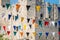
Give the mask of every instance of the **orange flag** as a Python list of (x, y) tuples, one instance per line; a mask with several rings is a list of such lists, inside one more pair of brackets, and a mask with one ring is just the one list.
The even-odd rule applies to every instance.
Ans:
[(21, 38), (23, 36), (23, 32), (20, 32)]
[(16, 10), (18, 11), (21, 5), (17, 4), (16, 5)]
[(38, 26), (38, 24), (36, 23), (34, 25), (36, 29)]
[(35, 22), (34, 18), (32, 21), (33, 25)]

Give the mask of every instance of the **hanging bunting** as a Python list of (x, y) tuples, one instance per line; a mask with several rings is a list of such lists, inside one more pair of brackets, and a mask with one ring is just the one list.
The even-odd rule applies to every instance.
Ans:
[(27, 18), (27, 22), (29, 23), (30, 19), (31, 18)]
[(36, 6), (36, 11), (39, 12), (41, 8), (41, 6), (39, 5)]
[(26, 32), (27, 36), (29, 36), (29, 32)]
[(48, 26), (49, 24), (48, 20), (47, 22), (46, 20), (44, 23), (45, 26)]
[(39, 37), (43, 36), (42, 35), (42, 32), (39, 32)]
[(17, 32), (13, 32), (14, 34), (15, 37), (17, 33)]
[(32, 21), (33, 25), (35, 23), (35, 19), (33, 19)]
[(16, 11), (18, 12), (21, 5), (17, 4), (16, 5)]
[(23, 32), (20, 32), (21, 38), (23, 36)]
[(19, 25), (18, 27), (19, 31), (21, 29), (21, 25)]
[(16, 30), (16, 26), (15, 25), (13, 26), (14, 30)]
[(33, 36), (35, 37), (36, 36), (36, 32), (33, 32)]
[(35, 26), (36, 29), (38, 26), (38, 24), (37, 23), (34, 24)]
[(42, 21), (41, 20), (37, 21), (39, 22), (39, 26), (42, 27)]
[(47, 7), (48, 9), (48, 13), (50, 13), (52, 8), (51, 6)]
[(7, 10), (10, 6), (10, 4), (6, 3)]
[(3, 26), (4, 31), (6, 31), (6, 26)]
[(52, 20), (51, 22), (54, 27), (55, 23), (54, 20), (53, 22)]
[(27, 11), (28, 11), (31, 6), (30, 5), (26, 5)]
[(32, 26), (32, 24), (29, 24), (30, 29)]
[(55, 27), (57, 27), (57, 22), (55, 22)]
[(21, 17), (21, 22), (25, 21), (24, 20), (24, 17)]
[(7, 31), (7, 34), (10, 35), (10, 31)]
[(43, 18), (43, 14), (41, 12), (40, 17)]
[(23, 27), (24, 27), (24, 30), (26, 30), (27, 25), (25, 23)]
[(8, 14), (8, 17), (9, 21), (12, 15), (10, 14)]
[(16, 17), (15, 15), (15, 22), (18, 18), (18, 13)]
[(44, 33), (46, 34), (46, 39), (48, 37), (49, 33), (49, 32)]
[(55, 32), (52, 32), (53, 37), (55, 37)]

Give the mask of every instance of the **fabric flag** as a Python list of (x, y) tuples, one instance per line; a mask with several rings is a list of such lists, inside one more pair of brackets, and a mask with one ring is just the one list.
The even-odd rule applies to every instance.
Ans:
[(17, 4), (16, 5), (16, 11), (18, 12), (21, 5)]
[(25, 21), (24, 20), (24, 17), (21, 17), (21, 22)]
[(10, 4), (6, 3), (7, 10), (10, 6)]
[(41, 12), (40, 17), (43, 18), (43, 14)]
[(39, 32), (39, 36), (41, 37), (42, 36), (42, 32)]
[(57, 22), (55, 22), (55, 27), (57, 27)]
[(17, 32), (14, 32), (14, 36), (15, 36)]
[(36, 32), (33, 32), (33, 36), (35, 37), (36, 36)]
[(37, 23), (34, 24), (35, 26), (36, 29), (38, 26), (38, 24)]
[(39, 5), (36, 6), (36, 11), (39, 12), (41, 8), (41, 6)]
[(54, 20), (53, 22), (52, 20), (51, 22), (54, 27), (55, 23)]
[(10, 31), (7, 31), (7, 34), (10, 35)]
[(48, 26), (49, 24), (48, 20), (47, 22), (46, 20), (44, 23), (45, 26)]
[(24, 30), (26, 30), (26, 26), (27, 27), (25, 23), (24, 25)]
[(26, 32), (27, 36), (29, 36), (29, 32)]
[(37, 21), (39, 22), (39, 26), (42, 27), (42, 21), (41, 20)]
[(55, 32), (52, 32), (53, 37), (55, 37)]
[(15, 15), (15, 22), (18, 18), (18, 13), (16, 17)]
[(6, 26), (3, 26), (4, 31), (6, 31)]
[(30, 19), (31, 18), (27, 18), (27, 22), (29, 23)]
[(15, 25), (13, 26), (14, 30), (16, 30), (16, 26)]
[(32, 26), (32, 24), (29, 24), (30, 29)]
[(19, 24), (18, 29), (21, 29), (21, 25), (20, 26)]
[(20, 32), (21, 38), (23, 36), (23, 32)]
[(27, 11), (29, 10), (30, 6), (31, 5), (26, 5)]
[(35, 23), (35, 19), (33, 19), (32, 21), (33, 25)]
[(46, 34), (46, 39), (48, 37), (49, 33), (49, 32), (44, 33)]
[(8, 14), (8, 19), (10, 19), (12, 15), (10, 14)]
[(48, 9), (49, 14), (50, 13), (52, 8), (50, 5), (48, 8), (47, 6)]

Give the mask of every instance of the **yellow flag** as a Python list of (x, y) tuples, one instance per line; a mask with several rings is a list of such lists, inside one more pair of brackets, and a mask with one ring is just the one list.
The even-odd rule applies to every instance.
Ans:
[(26, 24), (24, 24), (23, 28), (24, 26), (24, 30), (26, 30)]
[(36, 11), (39, 12), (41, 8), (42, 7), (38, 5), (37, 7), (36, 5)]
[(21, 22), (25, 21), (24, 20), (24, 17), (21, 17)]
[(33, 36), (36, 36), (36, 32), (33, 32)]

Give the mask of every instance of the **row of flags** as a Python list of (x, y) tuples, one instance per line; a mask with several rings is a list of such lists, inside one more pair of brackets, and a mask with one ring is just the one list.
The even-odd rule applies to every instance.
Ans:
[[(19, 34), (21, 37), (24, 37), (25, 33), (27, 37), (29, 37), (30, 33), (34, 34), (32, 36), (36, 37), (37, 34), (39, 34), (39, 37), (42, 37), (43, 36), (43, 33), (46, 36), (46, 39), (49, 36), (49, 34), (52, 34), (55, 38), (56, 32), (52, 32), (51, 33), (46, 31), (45, 33), (44, 32), (41, 32), (39, 31), (38, 33), (37, 32), (32, 32), (33, 31), (33, 29), (37, 28), (37, 27), (43, 27), (43, 24), (45, 28), (47, 26), (48, 27), (49, 25), (52, 25), (55, 26), (55, 27), (59, 25), (60, 26), (60, 20), (58, 20), (57, 22), (56, 21), (44, 21), (44, 20), (39, 20), (38, 19), (36, 20), (32, 18), (33, 19), (29, 18), (26, 16), (27, 18), (24, 17), (20, 17), (20, 15), (19, 15), (20, 13), (18, 14), (18, 13), (22, 5), (17, 3), (17, 0), (14, 1), (14, 0), (11, 0), (12, 3), (10, 4), (9, 3), (6, 3), (6, 7), (7, 9), (6, 10), (7, 10), (13, 6), (11, 4), (14, 4), (15, 3), (15, 8), (16, 10), (15, 10), (17, 13), (16, 15), (12, 15), (12, 14), (15, 14), (12, 12), (12, 14), (7, 14), (8, 15), (8, 18), (7, 19), (8, 19), (8, 22), (13, 17), (13, 21), (11, 21), (11, 24), (14, 21), (14, 23), (12, 24), (13, 26), (10, 25), (10, 26), (6, 26), (5, 25), (4, 26), (2, 25), (2, 26), (0, 26), (0, 29), (2, 31), (4, 30), (7, 33), (7, 35), (10, 35), (12, 31), (13, 31), (13, 34), (12, 35), (14, 34), (14, 36), (16, 36), (16, 34), (18, 33), (19, 30)], [(41, 5), (37, 5), (35, 7), (36, 12), (40, 12), (41, 11)], [(25, 5), (26, 9), (28, 12), (31, 12), (29, 10), (30, 9), (31, 5)], [(52, 6), (49, 6), (47, 7), (48, 13), (50, 13), (52, 9)], [(15, 21), (16, 23), (21, 23), (21, 25), (18, 25), (16, 24), (14, 25)], [(60, 12), (60, 7), (57, 7), (58, 11)], [(24, 22), (23, 21), (25, 21), (26, 18), (27, 24), (26, 23), (24, 24)], [(3, 12), (2, 17), (4, 17), (5, 15)], [(40, 15), (41, 17), (43, 17), (43, 14)], [(58, 35), (60, 35), (60, 32), (57, 33)], [(22, 28), (24, 31), (20, 31)], [(34, 11), (32, 9), (33, 13), (32, 14), (34, 13), (35, 11)], [(31, 29), (27, 30), (28, 28), (29, 27)], [(3, 5), (3, 8), (5, 7), (5, 5)], [(19, 17), (21, 22), (18, 21), (19, 20)], [(27, 32), (25, 32), (25, 30), (27, 30)], [(35, 22), (38, 21), (38, 23)], [(8, 27), (8, 30), (7, 30), (7, 27)], [(23, 14), (24, 16), (25, 14)], [(32, 0), (29, 0), (32, 1)], [(26, 11), (23, 9), (23, 10)], [(36, 17), (33, 17), (36, 18)], [(34, 27), (34, 28), (31, 27)], [(29, 25), (27, 26), (27, 25)], [(3, 30), (2, 29), (3, 28)], [(9, 30), (9, 29), (11, 29)], [(12, 11), (12, 10), (11, 10)], [(8, 12), (8, 11), (7, 11)], [(45, 13), (44, 13), (45, 14)], [(23, 25), (22, 25), (23, 24)], [(53, 28), (54, 29), (54, 28)], [(13, 29), (13, 30), (12, 29)], [(43, 29), (42, 29), (43, 30)], [(11, 30), (12, 30), (12, 31)], [(30, 31), (29, 30), (30, 30)], [(32, 31), (31, 30), (32, 30)], [(35, 30), (34, 30), (35, 31)], [(29, 31), (29, 32), (28, 32)], [(31, 31), (31, 32), (30, 32)], [(27, 40), (28, 40), (28, 39)]]

